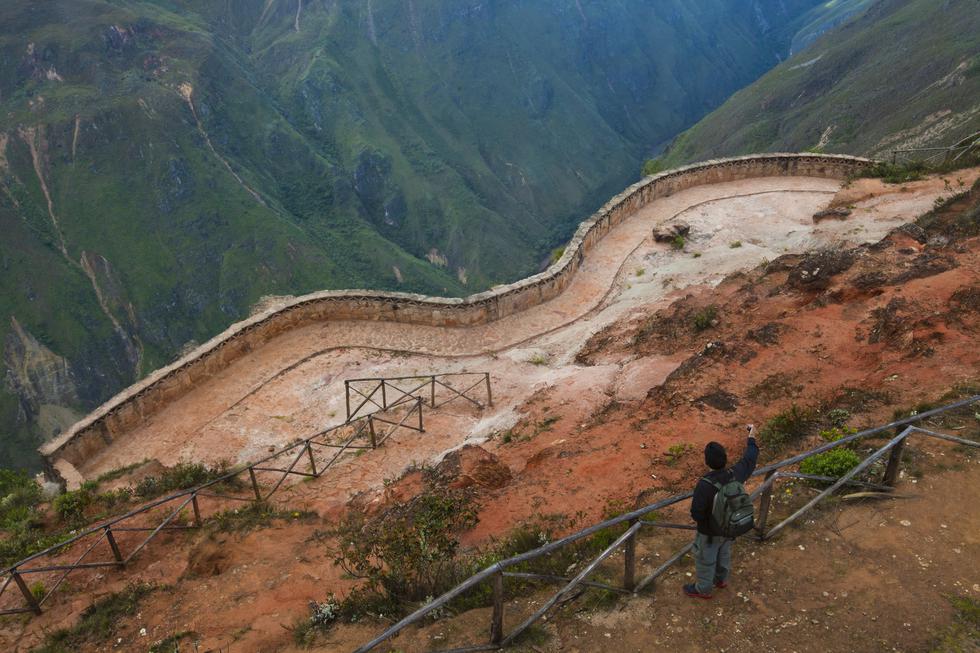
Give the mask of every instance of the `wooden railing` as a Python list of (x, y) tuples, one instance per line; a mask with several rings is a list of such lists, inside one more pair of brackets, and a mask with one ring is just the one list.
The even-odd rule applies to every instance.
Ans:
[[(163, 532), (197, 528), (203, 524), (202, 505), (204, 499), (213, 502), (215, 511), (231, 502), (266, 502), (282, 488), (288, 477), (318, 478), (339, 461), (344, 453), (354, 450), (377, 448), (400, 429), (424, 433), (422, 398), (403, 397), (380, 411), (360, 416), (297, 441), (259, 459), (240, 466), (210, 482), (160, 498), (98, 525), (88, 528), (64, 541), (32, 555), (0, 571), (0, 615), (42, 612), (42, 608), (71, 574), (83, 570), (126, 567), (142, 550)], [(16, 607), (10, 594), (4, 594), (15, 585), (23, 599), (22, 605)], [(81, 549), (80, 555), (67, 561), (60, 559), (75, 549)], [(32, 590), (24, 578), (39, 579), (32, 585), (44, 591)]]
[[(569, 597), (580, 587), (593, 587), (617, 593), (634, 594), (653, 586), (654, 582), (692, 549), (693, 542), (686, 545), (637, 582), (636, 577), (636, 546), (638, 534), (645, 528), (694, 530), (692, 525), (666, 523), (645, 519), (657, 511), (690, 499), (692, 492), (668, 498), (597, 524), (535, 549), (493, 564), (399, 621), (368, 642), (356, 649), (354, 653), (366, 653), (395, 636), (407, 627), (430, 619), (451, 602), (485, 582), (491, 585), (493, 608), (490, 618), (488, 641), (459, 648), (445, 649), (441, 653), (498, 650), (511, 644), (549, 611)], [(932, 437), (971, 447), (980, 447), (980, 443), (912, 425), (925, 419), (980, 402), (979, 395), (949, 405), (863, 431), (756, 470), (753, 476), (764, 476), (764, 482), (751, 493), (752, 498), (759, 501), (756, 537), (761, 540), (771, 538), (801, 517), (844, 485), (851, 484), (887, 491), (894, 486), (903, 449), (911, 434)], [(541, 558), (607, 529), (617, 527), (627, 529), (573, 577), (509, 572), (527, 562)], [(784, 470), (813, 456), (863, 439), (894, 430), (895, 436), (839, 479), (803, 474)], [(505, 602), (504, 582), (505, 578), (524, 578), (562, 583), (562, 588), (507, 633), (505, 626)], [(783, 477), (831, 483), (828, 487), (777, 525), (767, 529), (774, 484)], [(602, 563), (620, 551), (623, 555), (623, 581), (618, 586), (589, 579)], [(861, 482), (854, 479), (886, 454), (890, 455), (882, 483)]]
[[(410, 398), (422, 397), (432, 409), (460, 399), (466, 400), (478, 408), (492, 405), (492, 392), (489, 372), (463, 372), (415, 376), (377, 377), (345, 380), (346, 413), (348, 422), (366, 410), (385, 410)], [(454, 386), (453, 379), (459, 384)]]

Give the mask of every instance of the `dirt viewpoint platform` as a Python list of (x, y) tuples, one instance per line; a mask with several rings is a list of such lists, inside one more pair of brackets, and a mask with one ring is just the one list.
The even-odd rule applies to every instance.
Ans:
[[(493, 378), (495, 407), (480, 414), (452, 406), (428, 417), (427, 433), (410, 439), (401, 435), (393, 445), (337, 470), (317, 503), (343, 502), (354, 491), (365, 490), (399, 474), (411, 462), (431, 461), (445, 452), (512, 426), (519, 417), (516, 409), (545, 387), (588, 407), (591, 397), (613, 388), (622, 399), (661, 383), (684, 356), (634, 368), (629, 363), (583, 368), (573, 363), (576, 352), (592, 333), (639, 309), (650, 313), (694, 287), (716, 284), (726, 275), (787, 253), (818, 247), (876, 241), (893, 228), (928, 210), (944, 188), (939, 179), (888, 187), (866, 179), (843, 191), (839, 181), (806, 177), (768, 177), (698, 186), (655, 200), (612, 230), (591, 250), (565, 291), (550, 301), (482, 326), (450, 328), (387, 322), (338, 321), (308, 325), (280, 335), (201, 382), (195, 391), (178, 398), (79, 467), (82, 477), (94, 477), (109, 470), (150, 458), (169, 466), (182, 460), (242, 462), (344, 419), (343, 379), (347, 378), (464, 371), (489, 371)], [(687, 222), (692, 229), (683, 251), (653, 241), (652, 229), (677, 218)], [(812, 216), (832, 203), (852, 207), (848, 219), (815, 222)], [(969, 170), (970, 184), (978, 174)]]

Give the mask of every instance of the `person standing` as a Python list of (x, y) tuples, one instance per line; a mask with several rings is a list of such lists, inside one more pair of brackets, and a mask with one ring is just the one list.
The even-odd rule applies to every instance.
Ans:
[[(752, 474), (756, 466), (759, 450), (755, 437), (755, 425), (748, 425), (749, 433), (745, 453), (734, 466), (727, 468), (727, 453), (723, 445), (713, 441), (706, 445), (704, 452), (705, 463), (711, 470), (699, 480), (694, 490), (691, 507), (691, 516), (698, 526), (693, 549), (697, 578), (696, 583), (684, 585), (683, 590), (687, 596), (693, 598), (710, 599), (714, 588), (725, 589), (731, 569), (731, 553), (733, 538), (720, 534), (717, 519), (712, 520), (712, 515), (717, 514), (715, 498), (720, 489), (730, 483), (744, 483)], [(747, 500), (743, 488), (741, 497), (743, 501)], [(749, 504), (749, 518), (751, 521), (751, 504)]]

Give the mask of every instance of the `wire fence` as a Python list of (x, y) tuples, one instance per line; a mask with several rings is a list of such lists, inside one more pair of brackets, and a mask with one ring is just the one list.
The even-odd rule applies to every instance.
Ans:
[[(424, 432), (423, 408), (427, 400), (414, 394), (419, 387), (371, 404), (378, 410), (368, 413), (359, 407), (357, 416), (348, 415), (347, 421), (298, 440), (263, 457), (237, 467), (212, 481), (153, 500), (126, 513), (85, 529), (62, 542), (38, 552), (0, 571), (0, 616), (25, 613), (41, 614), (43, 607), (72, 574), (87, 570), (124, 569), (148, 545), (163, 533), (198, 528), (204, 524), (203, 505), (206, 500), (213, 514), (235, 502), (252, 503), (266, 502), (292, 479), (319, 478), (349, 452), (380, 447), (398, 431)], [(448, 378), (466, 375), (436, 375), (417, 378), (429, 379), (422, 387), (438, 386), (453, 391), (438, 404), (433, 400), (429, 406), (440, 406), (461, 398), (483, 407), (481, 403), (467, 394), (476, 386), (460, 390), (452, 386)], [(382, 388), (393, 389), (405, 378), (375, 379)], [(481, 373), (478, 384), (485, 387), (489, 404), (491, 391), (489, 374)], [(345, 381), (345, 388), (360, 384), (363, 380)], [(434, 390), (426, 394), (431, 401), (436, 395)]]
[[(691, 550), (693, 542), (688, 543), (645, 576), (638, 579), (636, 549), (638, 535), (644, 529), (695, 530), (694, 525), (666, 523), (649, 519), (656, 512), (690, 499), (692, 491), (665, 499), (600, 523), (525, 553), (496, 562), (394, 624), (378, 636), (356, 649), (354, 653), (365, 653), (396, 636), (407, 627), (437, 618), (450, 603), (482, 585), (490, 584), (493, 606), (490, 616), (488, 641), (459, 648), (443, 649), (441, 653), (499, 650), (511, 644), (556, 606), (574, 597), (581, 588), (590, 587), (621, 594), (635, 594), (648, 588)], [(885, 492), (891, 491), (897, 480), (902, 453), (909, 437), (916, 434), (972, 447), (980, 447), (978, 442), (915, 426), (923, 420), (980, 402), (979, 395), (851, 435), (756, 470), (752, 476), (765, 479), (750, 495), (757, 503), (756, 538), (765, 540), (773, 537), (845, 485), (853, 485)], [(615, 527), (626, 528), (623, 533), (572, 577), (518, 572), (528, 562), (542, 558), (603, 531)], [(839, 479), (795, 472), (786, 470), (813, 456), (892, 430), (896, 434)], [(561, 588), (534, 611), (507, 631), (505, 625), (506, 604), (505, 581), (508, 577), (561, 583)], [(827, 488), (773, 527), (767, 528), (775, 483), (782, 479), (798, 479), (831, 484)], [(618, 585), (591, 579), (601, 565), (615, 555), (621, 555), (622, 582)], [(859, 481), (855, 478), (887, 454), (888, 460), (881, 483)]]

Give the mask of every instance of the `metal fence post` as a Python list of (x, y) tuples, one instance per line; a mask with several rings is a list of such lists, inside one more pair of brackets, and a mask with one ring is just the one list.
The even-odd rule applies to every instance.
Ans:
[(254, 470), (254, 468), (250, 467), (248, 469), (253, 490), (257, 501), (261, 502), (262, 498), (260, 490)]
[(121, 568), (125, 563), (111, 529), (111, 526), (106, 526), (105, 529), (107, 541), (112, 551), (114, 558)]
[(369, 415), (368, 419), (370, 438), (371, 448), (377, 448), (377, 440), (374, 422), (373, 417)]
[[(633, 591), (636, 585), (635, 575), (636, 573), (636, 532), (625, 541), (624, 562), (624, 577), (623, 586), (626, 591)], [(634, 526), (638, 520), (634, 519), (629, 521), (629, 527)]]
[(492, 576), (493, 592), (493, 608), (490, 631), (490, 645), (499, 645), (503, 638), (504, 596), (504, 580), (502, 571), (499, 571)]
[(907, 437), (899, 441), (891, 450), (888, 461), (883, 480), (883, 484), (889, 486), (894, 486), (898, 478), (901, 460), (907, 439)]
[(493, 406), (493, 400), (491, 388), (490, 374), (488, 371), (485, 375), (486, 390), (487, 394), (488, 406)]
[(20, 589), (31, 610), (39, 616), (42, 612), (39, 602), (30, 590), (21, 576), (16, 570), (10, 571), (13, 579)]
[[(755, 526), (757, 533), (761, 536), (765, 535), (766, 524), (771, 504), (774, 482), (771, 482), (763, 492), (760, 498), (759, 516)], [(766, 476), (764, 482), (770, 482), (771, 479), (777, 472), (771, 470)]]

